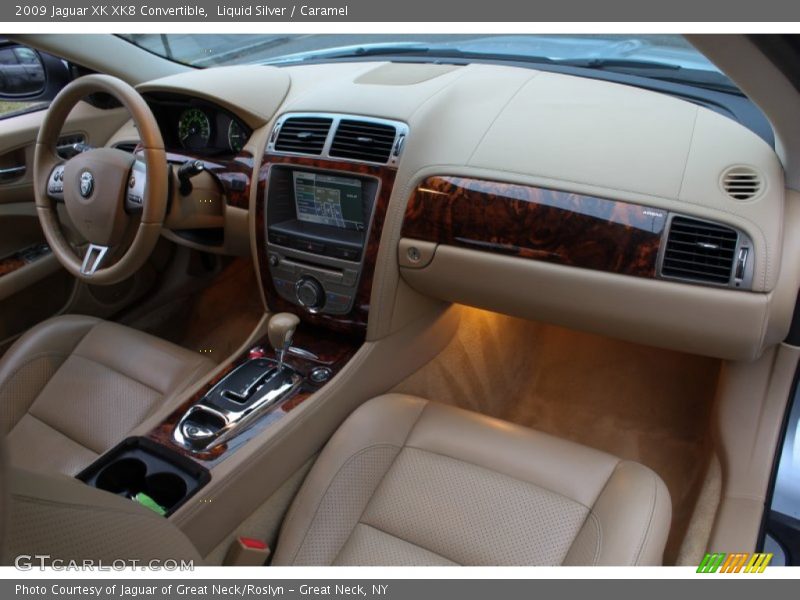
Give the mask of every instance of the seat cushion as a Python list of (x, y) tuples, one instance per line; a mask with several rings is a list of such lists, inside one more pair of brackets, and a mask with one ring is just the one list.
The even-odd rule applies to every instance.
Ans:
[(10, 348), (0, 362), (0, 430), (7, 435), (6, 441), (12, 465), (32, 470), (53, 471), (74, 475), (104, 452), (122, 440), (159, 406), (213, 368), (213, 363), (203, 356), (133, 329), (87, 316), (68, 315), (48, 320), (31, 329)]
[(355, 411), (333, 436), (315, 464), (285, 519), (273, 565), (660, 565), (672, 515), (668, 491), (659, 477), (646, 467), (571, 442), (466, 411), (409, 396), (391, 394), (370, 401)]

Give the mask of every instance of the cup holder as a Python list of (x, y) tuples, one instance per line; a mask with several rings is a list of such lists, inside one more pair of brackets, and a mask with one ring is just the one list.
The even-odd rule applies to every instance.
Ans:
[(173, 473), (165, 472), (161, 472), (146, 476), (144, 492), (160, 505), (166, 508), (174, 506), (184, 498), (187, 492), (187, 486), (183, 478)]
[(95, 484), (97, 488), (116, 494), (120, 494), (132, 498), (144, 489), (147, 470), (147, 465), (140, 459), (131, 457), (118, 460), (108, 465), (100, 471)]
[(169, 516), (210, 480), (210, 472), (193, 461), (145, 438), (128, 438), (103, 456), (79, 474), (77, 478), (94, 487), (138, 501), (162, 515)]

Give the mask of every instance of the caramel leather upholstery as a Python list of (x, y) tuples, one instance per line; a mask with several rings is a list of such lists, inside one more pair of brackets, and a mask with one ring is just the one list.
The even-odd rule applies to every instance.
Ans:
[(1, 482), (8, 494), (6, 511), (4, 515), (6, 534), (2, 541), (0, 565), (14, 564), (14, 558), (21, 555), (49, 555), (49, 561), (64, 561), (90, 559), (108, 564), (119, 559), (140, 561), (143, 565), (153, 560), (192, 560), (201, 565), (201, 557), (186, 536), (167, 520), (148, 509), (127, 499), (88, 486), (78, 480), (58, 474), (45, 474), (11, 468), (8, 480)]
[(54, 318), (39, 324), (18, 340), (0, 360), (0, 433), (5, 434), (11, 465), (39, 471), (53, 471), (73, 475), (123, 439), (159, 405), (213, 368), (213, 363), (201, 355), (132, 329), (91, 317), (71, 315)]
[(656, 474), (644, 466), (512, 424), (410, 396), (393, 394), (374, 399), (354, 412), (331, 439), (308, 476), (285, 520), (273, 565), (660, 565), (669, 528), (671, 508), (668, 490)]
[[(500, 421), (410, 396), (392, 395), (376, 398), (354, 412), (331, 439), (308, 476), (285, 520), (273, 565), (623, 565), (660, 564), (670, 521), (670, 500), (663, 482), (649, 469), (588, 448)], [(61, 476), (12, 470), (11, 480), (0, 485), (10, 488), (6, 517), (5, 564), (15, 555), (40, 553), (67, 560), (88, 557), (105, 559), (199, 558), (184, 535), (169, 522), (128, 501)]]

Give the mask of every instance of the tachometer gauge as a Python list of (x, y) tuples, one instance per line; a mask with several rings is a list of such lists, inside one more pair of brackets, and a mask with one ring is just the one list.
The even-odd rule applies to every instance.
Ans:
[(228, 130), (228, 143), (231, 150), (237, 153), (241, 151), (247, 141), (247, 135), (244, 129), (238, 122), (231, 120)]
[(207, 115), (200, 109), (193, 108), (186, 110), (181, 114), (178, 125), (178, 131), (180, 142), (185, 149), (192, 150), (198, 150), (206, 147), (210, 139), (211, 131), (210, 121)]

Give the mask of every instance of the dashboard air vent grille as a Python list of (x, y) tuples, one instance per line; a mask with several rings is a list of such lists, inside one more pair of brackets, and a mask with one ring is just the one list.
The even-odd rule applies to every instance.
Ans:
[(393, 125), (364, 121), (343, 119), (340, 122), (335, 134), (330, 151), (331, 156), (382, 163), (389, 161), (395, 143), (396, 129)]
[(674, 217), (671, 223), (663, 259), (661, 272), (663, 276), (716, 284), (726, 284), (730, 281), (731, 273), (734, 263), (738, 234), (735, 230), (721, 225), (683, 217)]
[(763, 182), (759, 173), (750, 167), (732, 167), (724, 172), (722, 176), (722, 186), (728, 196), (736, 200), (743, 201), (752, 199), (759, 195), (763, 186)]
[(275, 145), (275, 149), (282, 152), (286, 152), (317, 155), (321, 154), (326, 142), (332, 123), (332, 118), (314, 117), (295, 117), (286, 119), (280, 129)]

